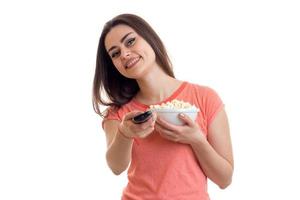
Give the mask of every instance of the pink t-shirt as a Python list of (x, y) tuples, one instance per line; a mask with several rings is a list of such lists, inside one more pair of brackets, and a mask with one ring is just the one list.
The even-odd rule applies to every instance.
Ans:
[[(128, 183), (123, 192), (122, 200), (208, 200), (209, 196), (207, 192), (207, 177), (203, 172), (196, 158), (190, 145), (173, 142), (163, 138), (155, 131), (150, 135), (143, 139), (135, 139), (132, 150), (131, 162), (128, 171)], [(208, 87), (198, 85), (186, 82), (183, 82), (179, 88), (169, 97), (163, 101), (156, 104), (159, 104), (176, 99), (191, 103), (200, 109), (196, 120), (206, 137), (208, 133), (207, 130), (216, 115), (223, 107), (223, 103), (215, 91)], [(115, 112), (108, 112), (108, 116), (103, 120), (103, 124), (107, 119), (121, 120), (125, 113), (135, 110), (145, 111), (150, 107), (133, 99)]]

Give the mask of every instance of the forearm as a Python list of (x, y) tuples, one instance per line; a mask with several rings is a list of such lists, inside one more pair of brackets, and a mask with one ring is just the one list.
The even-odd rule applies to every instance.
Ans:
[(197, 141), (191, 144), (191, 146), (199, 162), (202, 169), (208, 178), (212, 180), (215, 183), (221, 188), (223, 189), (227, 187), (231, 182), (233, 171), (233, 165), (228, 161), (217, 153), (209, 143), (208, 141), (204, 140), (202, 141)]
[(131, 153), (133, 141), (133, 139), (130, 139), (126, 138), (118, 132), (115, 136), (113, 140), (106, 153), (106, 159), (109, 166), (113, 172), (114, 174), (118, 175), (122, 173), (128, 166), (130, 162), (131, 158)]

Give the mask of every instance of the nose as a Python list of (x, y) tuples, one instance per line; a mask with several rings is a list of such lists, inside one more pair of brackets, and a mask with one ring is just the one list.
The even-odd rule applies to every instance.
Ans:
[(125, 50), (121, 51), (121, 56), (124, 60), (125, 59), (129, 57), (130, 57), (131, 53), (128, 49), (123, 49)]

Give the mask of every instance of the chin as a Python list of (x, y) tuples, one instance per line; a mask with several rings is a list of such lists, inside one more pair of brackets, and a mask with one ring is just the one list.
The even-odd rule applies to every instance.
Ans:
[(148, 70), (147, 71), (143, 65), (136, 65), (138, 66), (134, 66), (134, 68), (129, 70), (130, 71), (125, 71), (123, 75), (127, 77), (128, 78), (135, 79), (139, 79), (143, 78)]

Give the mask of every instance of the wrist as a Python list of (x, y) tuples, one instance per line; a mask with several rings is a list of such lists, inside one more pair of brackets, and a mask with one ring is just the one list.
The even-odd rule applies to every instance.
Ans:
[(205, 135), (200, 135), (200, 134), (204, 134), (200, 132), (201, 133), (197, 133), (199, 134), (198, 137), (196, 137), (191, 141), (190, 145), (193, 147), (197, 147), (202, 146), (207, 144), (205, 143), (209, 143), (208, 142), (204, 136)]

